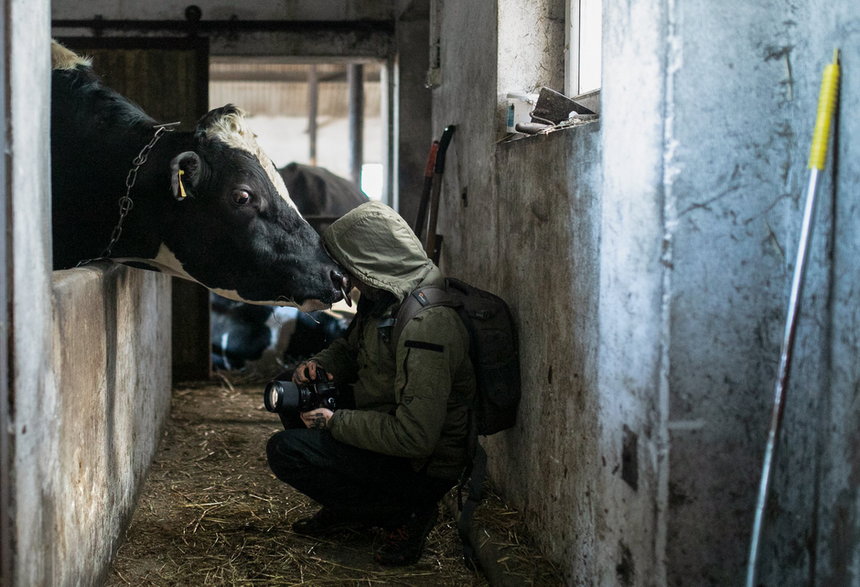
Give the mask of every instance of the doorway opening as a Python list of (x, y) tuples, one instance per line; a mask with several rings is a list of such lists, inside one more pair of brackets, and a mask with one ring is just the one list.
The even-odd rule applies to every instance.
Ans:
[[(271, 57), (250, 58), (210, 57), (209, 81), (210, 109), (232, 102), (248, 112), (248, 124), (257, 135), (258, 142), (279, 169), (292, 162), (323, 167), (342, 178), (355, 179), (354, 159), (356, 151), (361, 153), (358, 186), (372, 199), (384, 200), (384, 161), (382, 79), (383, 64), (375, 61), (299, 62)], [(360, 83), (358, 123), (355, 119), (355, 84)], [(355, 75), (361, 77), (358, 82), (351, 78)]]

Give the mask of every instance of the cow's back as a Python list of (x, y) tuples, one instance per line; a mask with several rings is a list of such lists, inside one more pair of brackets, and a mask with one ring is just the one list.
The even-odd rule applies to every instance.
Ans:
[[(132, 161), (145, 142), (144, 138), (137, 138), (152, 121), (138, 106), (104, 85), (86, 64), (80, 64), (70, 68), (57, 68), (52, 71), (51, 131), (53, 231), (55, 243), (54, 252), (54, 267), (68, 267), (82, 257), (92, 254), (90, 238), (106, 245), (110, 236), (110, 226), (105, 226), (105, 219), (109, 216), (109, 223), (116, 223), (117, 200), (122, 196), (118, 186), (123, 186)], [(94, 210), (105, 210), (94, 214)]]
[(137, 130), (151, 127), (155, 122), (138, 105), (102, 84), (100, 78), (89, 67), (79, 66), (73, 69), (53, 69), (52, 74), (52, 118), (51, 123), (52, 147), (63, 161), (78, 159), (86, 166), (102, 161), (109, 156), (113, 160), (124, 151), (139, 150), (142, 145), (133, 144)]
[(335, 218), (339, 217), (368, 200), (367, 196), (349, 180), (337, 175), (322, 167), (301, 164), (292, 162), (279, 170), (292, 200), (302, 214), (319, 233)]

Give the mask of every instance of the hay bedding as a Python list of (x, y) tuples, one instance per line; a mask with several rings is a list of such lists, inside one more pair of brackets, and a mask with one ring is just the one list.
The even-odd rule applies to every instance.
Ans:
[[(488, 585), (484, 577), (465, 568), (455, 523), (443, 507), (439, 523), (430, 536), (422, 559), (412, 567), (387, 568), (374, 563), (372, 555), (382, 537), (374, 532), (343, 532), (328, 539), (307, 538), (290, 531), (291, 522), (315, 512), (318, 505), (273, 477), (265, 460), (265, 445), (270, 435), (280, 429), (279, 419), (263, 409), (261, 397), (262, 383), (222, 375), (222, 381), (185, 384), (174, 389), (171, 417), (138, 502), (133, 518), (106, 582), (107, 586), (262, 585)], [(499, 563), (529, 584), (562, 584), (556, 572), (539, 557), (524, 538), (518, 516), (493, 497), (479, 509), (480, 518), (500, 531), (494, 540), (504, 545), (505, 559)]]

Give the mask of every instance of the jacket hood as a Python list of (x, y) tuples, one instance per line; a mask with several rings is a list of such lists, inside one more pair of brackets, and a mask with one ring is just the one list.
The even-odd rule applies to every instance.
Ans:
[(441, 279), (441, 273), (427, 256), (421, 243), (405, 220), (391, 207), (376, 201), (370, 201), (353, 209), (331, 224), (323, 233), (323, 241), (330, 255), (351, 274), (370, 286), (390, 292), (401, 301), (424, 281)]

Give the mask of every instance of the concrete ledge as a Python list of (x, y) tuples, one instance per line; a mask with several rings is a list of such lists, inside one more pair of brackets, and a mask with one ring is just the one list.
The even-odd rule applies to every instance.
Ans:
[(46, 585), (96, 585), (106, 573), (113, 552), (132, 511), (137, 492), (156, 449), (170, 406), (170, 281), (165, 276), (115, 265), (96, 263), (84, 268), (53, 272), (53, 366), (57, 403), (43, 421), (31, 423), (31, 430), (17, 441), (55, 444), (40, 449), (51, 456), (52, 466), (33, 468), (41, 473), (18, 471), (16, 475), (38, 474), (49, 477), (36, 480), (43, 494), (30, 496), (36, 502), (18, 512), (37, 511), (41, 522), (28, 528), (27, 520), (18, 518), (18, 527), (38, 534), (32, 542), (40, 545), (42, 569), (19, 569), (20, 584), (26, 584), (26, 575), (44, 578)]

